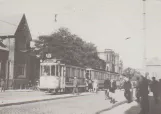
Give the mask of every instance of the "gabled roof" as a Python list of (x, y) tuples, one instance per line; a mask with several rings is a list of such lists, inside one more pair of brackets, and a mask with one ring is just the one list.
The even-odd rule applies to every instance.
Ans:
[(23, 16), (23, 14), (15, 14), (17, 15), (12, 15), (6, 16), (2, 15), (4, 16), (0, 15), (0, 36), (2, 36), (15, 35), (16, 29), (17, 31), (18, 25), (19, 25), (21, 20)]

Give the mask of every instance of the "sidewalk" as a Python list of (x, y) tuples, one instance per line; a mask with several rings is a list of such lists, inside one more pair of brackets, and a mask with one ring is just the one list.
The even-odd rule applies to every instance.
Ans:
[(82, 93), (78, 96), (70, 94), (65, 94), (55, 95), (48, 93), (38, 91), (26, 90), (8, 90), (4, 92), (0, 92), (0, 107), (2, 107), (12, 105), (16, 105), (28, 103), (43, 101), (51, 100), (62, 99), (66, 98), (77, 97), (86, 95), (90, 95), (93, 93)]

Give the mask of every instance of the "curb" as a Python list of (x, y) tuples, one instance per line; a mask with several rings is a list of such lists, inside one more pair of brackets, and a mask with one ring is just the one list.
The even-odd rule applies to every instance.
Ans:
[(0, 107), (2, 107), (14, 105), (26, 104), (31, 103), (39, 102), (52, 100), (65, 99), (69, 98), (83, 96), (92, 95), (94, 94), (84, 94), (86, 95), (82, 95), (74, 96), (75, 95), (63, 97), (51, 98), (41, 99), (37, 100), (33, 100), (23, 101), (12, 103), (8, 103), (0, 104)]
[(95, 114), (100, 114), (106, 111), (108, 111), (120, 105), (127, 103), (127, 100), (123, 100), (125, 101), (121, 101), (105, 109), (95, 112)]

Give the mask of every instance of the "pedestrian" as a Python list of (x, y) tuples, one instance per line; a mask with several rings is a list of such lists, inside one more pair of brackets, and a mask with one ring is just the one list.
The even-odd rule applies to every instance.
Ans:
[(90, 79), (89, 78), (88, 85), (89, 92), (92, 92), (93, 86), (92, 82), (93, 83), (94, 82)]
[(86, 77), (85, 81), (86, 87), (86, 92), (87, 92), (89, 87), (88, 86), (88, 79)]
[(96, 78), (93, 82), (93, 90), (96, 94), (98, 90), (98, 80)]
[(156, 104), (158, 104), (159, 92), (159, 83), (154, 76), (153, 78), (152, 76), (152, 81), (150, 87), (153, 94), (153, 97)]
[(76, 76), (75, 75), (73, 82), (73, 96), (75, 94), (79, 95), (78, 84), (78, 80)]
[(116, 102), (115, 97), (115, 91), (117, 88), (116, 81), (114, 80), (111, 81), (110, 92), (110, 97), (111, 101), (109, 102), (114, 103)]
[(149, 86), (148, 80), (146, 79), (147, 78), (142, 76), (141, 79), (142, 77), (139, 87), (140, 96), (141, 98), (140, 103), (141, 109), (139, 114), (148, 114), (149, 112), (149, 100), (148, 96), (149, 92), (148, 88)]
[(132, 97), (131, 93), (132, 85), (130, 81), (130, 78), (126, 78), (124, 84), (124, 95), (128, 102), (129, 104), (132, 100), (131, 95)]
[(139, 104), (140, 100), (140, 92), (139, 88), (140, 84), (140, 78), (138, 76), (137, 78), (136, 81), (137, 79), (136, 84), (136, 91), (135, 92), (136, 100)]
[(4, 79), (1, 79), (1, 92), (5, 92), (5, 83)]
[(161, 79), (159, 79), (159, 86), (158, 84), (159, 88), (158, 86), (159, 92), (159, 98), (161, 103)]
[(111, 83), (109, 79), (108, 78), (104, 81), (104, 85), (105, 95), (105, 100), (106, 100), (110, 98), (109, 94), (109, 90), (111, 87), (110, 88), (111, 84)]

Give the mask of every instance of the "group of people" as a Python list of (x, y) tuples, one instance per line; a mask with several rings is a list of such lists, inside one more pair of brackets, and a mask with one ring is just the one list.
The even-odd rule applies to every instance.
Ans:
[(98, 80), (94, 79), (96, 80), (86, 79), (86, 91), (93, 92), (97, 93), (98, 89)]
[(117, 88), (116, 81), (114, 80), (109, 81), (111, 80), (107, 78), (104, 82), (105, 98), (105, 100), (110, 99), (111, 104), (112, 103), (115, 103), (116, 102), (115, 98), (114, 94), (115, 96), (115, 91)]
[[(148, 80), (147, 77), (148, 76), (140, 76), (142, 77), (137, 77), (137, 80), (135, 89), (136, 91), (135, 90), (136, 101), (140, 104), (141, 108), (140, 114), (148, 114), (149, 112), (149, 96), (150, 90), (153, 94), (153, 97), (156, 104), (158, 104), (161, 99), (161, 78), (158, 82), (155, 78), (156, 77), (152, 77), (152, 80)], [(132, 85), (130, 79), (130, 78), (126, 80), (125, 79), (124, 86), (124, 91), (125, 89), (124, 94), (125, 98), (127, 99), (129, 103), (132, 101), (133, 95), (132, 95), (133, 90)]]
[[(86, 81), (86, 91), (90, 92), (94, 92), (97, 93), (98, 91), (98, 80), (94, 79), (96, 80), (86, 79), (85, 83)], [(73, 84), (73, 88), (74, 86), (73, 91), (72, 93), (75, 94), (79, 95), (79, 88), (78, 90), (79, 83), (77, 77), (74, 77)]]

